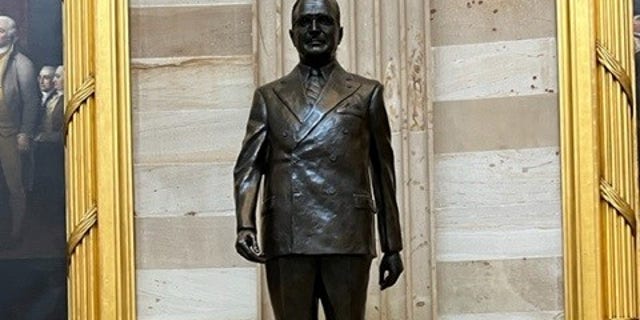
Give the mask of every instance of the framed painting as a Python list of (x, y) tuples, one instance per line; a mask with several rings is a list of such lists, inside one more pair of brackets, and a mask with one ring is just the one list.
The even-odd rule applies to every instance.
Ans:
[(7, 1), (0, 3), (0, 72), (2, 79), (0, 94), (0, 230), (0, 279), (4, 288), (0, 294), (0, 317), (6, 319), (63, 319), (67, 317), (65, 210), (64, 149), (64, 70), (62, 54), (62, 4), (57, 1)]

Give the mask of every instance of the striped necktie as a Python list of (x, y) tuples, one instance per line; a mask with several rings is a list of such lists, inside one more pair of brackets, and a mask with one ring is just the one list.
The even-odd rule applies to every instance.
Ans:
[(320, 96), (322, 89), (324, 85), (324, 80), (320, 72), (316, 69), (311, 69), (309, 77), (306, 84), (306, 91), (307, 101), (309, 106), (313, 106), (317, 101)]

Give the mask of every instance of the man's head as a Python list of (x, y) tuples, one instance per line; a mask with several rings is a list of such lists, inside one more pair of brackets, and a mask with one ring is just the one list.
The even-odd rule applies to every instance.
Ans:
[(11, 45), (15, 42), (16, 38), (16, 34), (17, 30), (15, 21), (11, 18), (7, 16), (0, 16), (0, 48), (4, 48)]
[(54, 85), (55, 89), (61, 93), (63, 93), (64, 89), (64, 67), (61, 65), (60, 67), (59, 65), (55, 71), (54, 80)]
[(40, 90), (44, 92), (49, 92), (54, 89), (54, 84), (53, 79), (54, 81), (55, 68), (52, 66), (43, 66), (38, 76), (38, 79)]
[(297, 0), (292, 9), (292, 28), (290, 31), (290, 36), (300, 56), (301, 62), (308, 65), (315, 66), (322, 66), (334, 60), (337, 48), (341, 41), (343, 36), (343, 29), (340, 24), (340, 10), (336, 0)]

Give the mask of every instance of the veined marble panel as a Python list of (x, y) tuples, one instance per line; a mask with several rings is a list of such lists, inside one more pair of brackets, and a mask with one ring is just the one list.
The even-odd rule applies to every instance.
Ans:
[(241, 143), (244, 136), (246, 123), (249, 116), (249, 109), (205, 110), (146, 112), (134, 112), (134, 160), (136, 164), (141, 164), (175, 162), (205, 162), (222, 161), (231, 162), (235, 160), (240, 149)]
[(483, 231), (500, 232), (533, 229), (538, 229), (545, 230), (561, 228), (562, 218), (562, 211), (560, 200), (530, 204), (516, 205), (465, 207), (440, 208), (435, 210), (437, 227), (441, 232), (456, 231)]
[(521, 97), (512, 97), (455, 101), (442, 101), (434, 104), (434, 127), (435, 153), (448, 153), (511, 149), (520, 149), (559, 146), (559, 121), (558, 96), (554, 93)]
[(148, 57), (217, 56), (252, 55), (252, 6), (248, 4), (235, 4), (231, 5), (211, 5), (152, 7), (134, 7), (130, 8), (131, 56), (135, 58)]
[(145, 217), (136, 219), (136, 264), (138, 269), (181, 269), (250, 267), (255, 265), (244, 260), (235, 250), (234, 246), (236, 235), (236, 220), (234, 216), (185, 216), (181, 217)]
[(252, 60), (252, 56), (238, 56), (234, 57), (197, 57), (132, 59), (132, 102), (134, 110), (143, 111), (170, 111), (201, 108), (212, 109), (248, 108), (251, 103), (254, 87)]
[(255, 268), (234, 268), (228, 269), (220, 268), (208, 269), (156, 270), (138, 270), (137, 275), (137, 287), (138, 319), (145, 320), (257, 320), (257, 297), (256, 293), (257, 279), (257, 272)]
[(436, 169), (434, 197), (436, 208), (436, 257), (440, 261), (489, 260), (540, 257), (556, 257), (562, 255), (559, 157), (557, 148), (543, 148), (444, 154), (436, 155)]
[(563, 264), (561, 258), (490, 260), (458, 262), (438, 262), (438, 305), (439, 315), (452, 315), (490, 313), (532, 313), (549, 312), (558, 314), (558, 310), (563, 310)]
[(556, 26), (555, 5), (548, 0), (529, 0), (525, 1), (499, 0), (453, 1), (447, 0), (431, 0), (431, 7), (432, 39), (434, 46), (491, 42), (551, 37), (556, 37)]
[(210, 5), (248, 5), (252, 3), (252, 0), (129, 0), (129, 7), (159, 7), (182, 6)]
[(557, 71), (556, 43), (555, 38), (534, 39), (475, 44), (443, 46), (433, 48), (434, 60), (434, 101), (470, 100), (499, 97), (538, 95), (557, 91), (558, 84)]
[(439, 316), (439, 320), (564, 320), (564, 311), (548, 311), (546, 312), (527, 312), (505, 313), (481, 313), (459, 314), (443, 315)]
[(189, 164), (134, 165), (135, 197), (135, 212), (137, 217), (158, 216), (174, 216), (224, 214), (234, 212), (233, 193), (233, 181), (232, 176), (234, 163), (193, 163)]
[(500, 231), (488, 230), (490, 231), (476, 230), (472, 231), (466, 230), (461, 231), (436, 229), (436, 257), (438, 261), (467, 261), (486, 260), (519, 259), (555, 257), (562, 257), (562, 229), (540, 229), (533, 228), (526, 230)]
[(556, 203), (560, 201), (560, 166), (559, 151), (557, 147), (543, 148), (443, 154), (436, 155), (434, 197), (435, 207), (439, 209), (446, 208), (494, 207), (516, 205), (537, 205), (543, 203)]

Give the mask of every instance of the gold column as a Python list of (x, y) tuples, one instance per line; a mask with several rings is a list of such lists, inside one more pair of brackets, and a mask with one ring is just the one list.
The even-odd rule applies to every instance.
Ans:
[(562, 168), (562, 177), (565, 273), (565, 315), (567, 319), (600, 319), (603, 313), (602, 294), (602, 284), (598, 279), (604, 274), (600, 260), (601, 244), (598, 236), (601, 232), (602, 224), (599, 213), (598, 174), (600, 159), (597, 146), (597, 128), (593, 126), (597, 118), (597, 101), (594, 96), (597, 89), (595, 79), (595, 46), (595, 28), (593, 18), (596, 7), (593, 1), (585, 0), (558, 0), (558, 7), (560, 104)]
[(64, 40), (66, 119), (66, 170), (68, 257), (69, 264), (68, 283), (69, 318), (84, 320), (102, 319), (109, 320), (115, 319), (122, 320), (135, 319), (135, 294), (133, 240), (133, 216), (131, 152), (131, 116), (129, 90), (128, 5), (126, 0), (98, 1), (94, 0), (64, 1)]
[(97, 153), (98, 197), (98, 207), (101, 211), (98, 242), (100, 259), (101, 302), (100, 319), (135, 320), (135, 287), (133, 207), (131, 125), (130, 80), (128, 16), (128, 0), (117, 1), (97, 1), (97, 11), (100, 28), (96, 30), (96, 57), (100, 63), (96, 63), (96, 101), (98, 106), (96, 114), (97, 130), (97, 143), (100, 147)]
[(95, 70), (92, 44), (94, 25), (93, 1), (67, 1), (64, 5), (64, 40), (65, 90), (66, 108), (65, 112), (66, 128), (66, 146), (65, 150), (66, 162), (67, 224), (69, 268), (68, 295), (70, 319), (97, 319), (96, 314), (98, 299), (96, 289), (97, 283), (93, 273), (96, 262), (96, 231), (94, 227), (97, 220), (95, 163), (95, 150), (92, 142), (95, 134), (93, 129), (95, 109), (95, 102), (93, 98), (95, 91)]
[[(565, 237), (565, 275), (566, 319), (638, 319), (636, 232), (638, 201), (638, 180), (636, 122), (633, 81), (634, 74), (633, 47), (631, 22), (632, 0), (560, 0), (558, 4), (561, 107), (564, 225)], [(597, 160), (589, 164), (589, 158), (593, 154)], [(595, 200), (591, 197), (594, 191), (599, 193)], [(592, 184), (594, 178), (600, 183)]]

